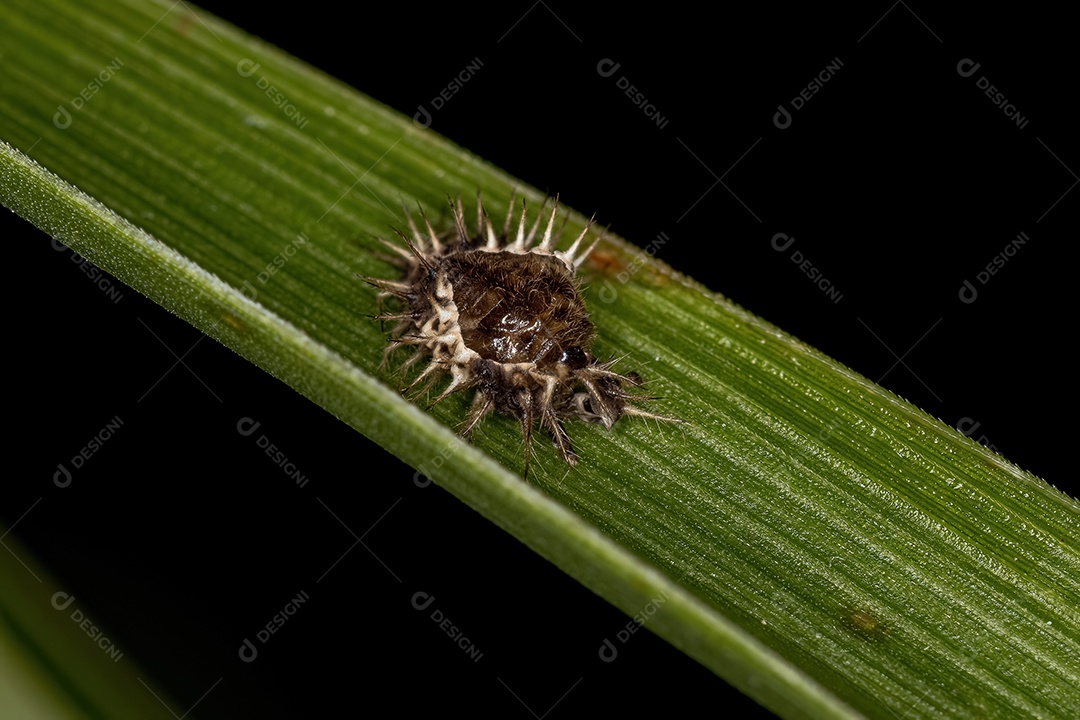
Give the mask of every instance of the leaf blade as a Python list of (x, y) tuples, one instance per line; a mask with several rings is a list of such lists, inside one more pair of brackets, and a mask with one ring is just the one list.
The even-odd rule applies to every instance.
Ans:
[[(681, 562), (678, 581), (712, 608), (702, 621), (712, 621), (720, 608), (754, 633), (787, 654), (812, 653), (811, 672), (865, 711), (902, 710), (927, 698), (944, 712), (964, 709), (933, 683), (935, 662), (954, 666), (956, 683), (971, 702), (994, 669), (967, 654), (989, 647), (1024, 656), (1036, 669), (1021, 682), (1000, 683), (989, 712), (1011, 703), (1032, 711), (1043, 701), (1068, 707), (1070, 668), (1062, 661), (1075, 646), (1068, 604), (1075, 590), (1076, 550), (1064, 544), (1076, 515), (1075, 504), (853, 373), (654, 262), (637, 265), (638, 252), (613, 239), (603, 246), (617, 269), (639, 268), (625, 284), (612, 269), (592, 266), (590, 300), (604, 349), (635, 348), (629, 361), (648, 364), (650, 380), (663, 380), (663, 410), (691, 421), (677, 430), (630, 424), (612, 437), (582, 431), (579, 444), (598, 469), (574, 484), (544, 479), (545, 491), (659, 568)], [(180, 103), (136, 84), (123, 97), (150, 120), (152, 136), (127, 140), (110, 108), (89, 102), (67, 131), (80, 140), (42, 148), (42, 154), (164, 237), (185, 256), (216, 269), (237, 309), (247, 283), (265, 307), (243, 320), (254, 325), (289, 316), (298, 359), (308, 337), (340, 363), (303, 391), (333, 408), (334, 382), (349, 384), (352, 367), (375, 375), (382, 338), (375, 327), (355, 322), (371, 299), (356, 292), (350, 273), (386, 274), (388, 267), (356, 253), (348, 238), (357, 231), (382, 235), (395, 188), (433, 208), (442, 203), (447, 186), (477, 185), (498, 197), (512, 181), (454, 148), (441, 145), (438, 164), (420, 162), (438, 143), (417, 128), (388, 115), (270, 50), (259, 61), (261, 75), (226, 85), (207, 76), (207, 106), (220, 110), (186, 122), (163, 109)], [(433, 448), (454, 447), (438, 478), (464, 500), (518, 534), (537, 533), (531, 543), (550, 557), (557, 545), (577, 577), (588, 574), (559, 522), (500, 469), (473, 475), (472, 464), (490, 462), (455, 444), (444, 428), (431, 425), (419, 447), (394, 450), (422, 467)], [(213, 34), (246, 48), (224, 28), (211, 24), (209, 31), (165, 34), (139, 58), (188, 89), (200, 86), (184, 59), (191, 41), (226, 68), (237, 57), (215, 47)], [(1017, 640), (993, 611), (1033, 561), (1040, 567), (1027, 592), (1050, 601), (1024, 610), (1029, 625), (1044, 610), (1066, 629)], [(268, 110), (257, 85), (264, 76), (300, 103), (332, 98), (344, 109), (313, 139)], [(1023, 516), (1036, 535), (1023, 564), (1005, 552), (1032, 531), (1003, 525), (996, 544), (980, 537), (979, 503)], [(513, 467), (518, 455), (512, 423), (493, 425), (477, 440), (489, 453)], [(427, 422), (374, 385), (334, 413), (359, 415), (364, 403), (386, 402), (384, 412)], [(199, 120), (199, 148), (227, 156), (204, 173), (180, 151)], [(262, 283), (259, 278), (299, 237), (312, 238), (311, 250)], [(25, 132), (45, 108), (27, 80), (24, 110), (8, 114)], [(67, 74), (45, 61), (43, 72), (60, 73), (69, 88), (86, 82), (78, 73), (119, 55), (104, 46), (96, 59)], [(946, 566), (964, 569), (964, 578), (979, 577), (984, 600), (959, 602), (965, 583), (949, 577)], [(260, 131), (223, 141), (213, 125), (222, 115)], [(631, 615), (654, 595), (603, 590)], [(124, 184), (124, 170), (107, 162), (127, 149), (144, 173)], [(380, 166), (368, 193), (340, 202), (372, 163)], [(176, 307), (206, 330), (223, 308)], [(950, 636), (931, 632), (934, 619), (951, 615), (978, 619), (956, 624)], [(188, 206), (173, 217), (159, 197), (178, 191)], [(94, 137), (108, 137), (111, 151), (88, 155), (79, 148)], [(370, 126), (365, 143), (350, 139), (348, 129), (363, 119)], [(958, 512), (948, 496), (966, 488), (968, 505)], [(983, 646), (954, 640), (979, 630), (988, 638)], [(132, 60), (107, 86), (121, 96), (124, 69), (139, 66)], [(849, 654), (861, 665), (843, 674), (833, 669)], [(461, 404), (438, 410), (445, 422), (460, 416)], [(932, 663), (917, 651), (919, 643), (937, 645)], [(720, 654), (709, 658), (710, 667), (733, 673)], [(920, 623), (906, 619), (905, 603), (920, 607)], [(257, 155), (269, 150), (281, 161), (268, 168)], [(134, 14), (124, 20), (128, 42), (136, 36)], [(617, 292), (614, 302), (604, 303), (605, 281)], [(529, 522), (539, 513), (549, 518), (551, 529)], [(125, 264), (103, 255), (96, 258), (111, 269)], [(170, 170), (158, 178), (147, 170), (157, 163)], [(824, 542), (836, 536), (849, 542), (838, 549)], [(771, 708), (789, 699), (782, 693), (770, 698)], [(637, 464), (637, 474), (625, 471), (626, 457)], [(71, 31), (62, 42), (74, 43), (82, 31)], [(658, 434), (673, 451), (658, 450)], [(816, 648), (823, 627), (827, 648)], [(693, 647), (692, 636), (675, 641)]]

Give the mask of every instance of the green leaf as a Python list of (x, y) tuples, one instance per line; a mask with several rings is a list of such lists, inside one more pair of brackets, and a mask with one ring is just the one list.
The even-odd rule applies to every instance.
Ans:
[[(608, 234), (586, 271), (599, 351), (624, 354), (620, 368), (640, 368), (666, 395), (649, 407), (686, 420), (683, 426), (624, 421), (610, 435), (590, 427), (571, 430), (584, 461), (568, 474), (551, 449), (538, 443), (533, 485), (522, 484), (520, 442), (514, 422), (496, 419), (468, 446), (450, 431), (468, 404), (458, 397), (426, 413), (398, 395), (381, 363), (386, 337), (376, 323), (357, 321), (375, 307), (374, 292), (354, 275), (388, 276), (393, 268), (377, 256), (377, 238), (401, 223), (400, 204), (421, 205), (438, 221), (448, 192), (479, 188), (494, 206), (516, 186), (536, 206), (540, 194), (411, 121), (208, 16), (170, 12), (171, 5), (8, 2), (0, 13), (0, 46), (11, 61), (0, 88), (0, 201), (99, 266), (269, 372), (406, 461), (632, 617), (653, 608), (644, 625), (783, 717), (1066, 716), (1077, 704), (1080, 573), (1077, 503), (860, 376)], [(26, 651), (44, 625), (31, 617), (42, 601), (7, 598), (3, 607), (15, 657), (75, 697), (97, 681), (52, 656)], [(582, 228), (585, 218), (573, 213), (566, 234)], [(4, 580), (24, 570), (8, 562)]]

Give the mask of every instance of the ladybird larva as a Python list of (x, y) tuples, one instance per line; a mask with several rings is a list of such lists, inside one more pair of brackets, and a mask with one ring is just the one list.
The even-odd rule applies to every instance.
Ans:
[(386, 354), (399, 347), (416, 348), (399, 370), (405, 372), (424, 359), (428, 363), (403, 391), (423, 395), (446, 375), (450, 380), (430, 405), (458, 391), (475, 390), (472, 405), (458, 433), (468, 439), (481, 419), (494, 410), (518, 419), (524, 440), (524, 479), (528, 477), (534, 424), (547, 431), (562, 459), (571, 466), (578, 462), (563, 421), (574, 418), (610, 429), (625, 414), (672, 421), (638, 408), (633, 402), (652, 399), (626, 390), (644, 386), (637, 373), (620, 374), (612, 369), (615, 360), (598, 360), (591, 352), (595, 331), (581, 295), (577, 270), (596, 244), (585, 246), (592, 220), (567, 250), (555, 250), (561, 231), (554, 230), (559, 204), (556, 196), (539, 243), (536, 238), (547, 201), (527, 230), (524, 198), (516, 229), (512, 232), (515, 198), (513, 193), (502, 232), (497, 232), (477, 196), (477, 232), (468, 232), (461, 198), (449, 201), (456, 229), (448, 234), (438, 234), (421, 211), (424, 228), (420, 229), (406, 208), (409, 234), (395, 230), (404, 244), (382, 241), (394, 252), (391, 258), (401, 271), (400, 279), (365, 278), (380, 291), (379, 302), (396, 297), (398, 308), (375, 315), (376, 319), (397, 321)]

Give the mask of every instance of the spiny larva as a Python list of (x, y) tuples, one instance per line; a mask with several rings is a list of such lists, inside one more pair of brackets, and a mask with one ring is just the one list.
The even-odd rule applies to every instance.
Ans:
[(619, 374), (612, 369), (615, 360), (600, 361), (590, 353), (595, 332), (582, 298), (576, 272), (596, 244), (585, 246), (591, 221), (567, 250), (554, 249), (561, 231), (554, 231), (559, 201), (555, 198), (539, 244), (537, 235), (547, 199), (528, 230), (524, 198), (516, 229), (511, 235), (515, 198), (512, 193), (502, 233), (497, 232), (477, 196), (477, 232), (468, 232), (461, 199), (449, 202), (457, 231), (439, 235), (422, 212), (423, 232), (405, 209), (411, 236), (396, 230), (405, 246), (384, 240), (401, 272), (401, 279), (365, 278), (379, 290), (379, 304), (396, 297), (396, 310), (375, 315), (376, 319), (397, 321), (386, 354), (399, 347), (416, 348), (400, 369), (404, 373), (421, 360), (428, 364), (403, 392), (427, 393), (444, 375), (450, 379), (431, 405), (458, 391), (475, 390), (472, 405), (458, 433), (468, 439), (481, 419), (494, 410), (518, 419), (524, 439), (524, 478), (528, 477), (533, 427), (545, 429), (563, 460), (571, 466), (578, 462), (563, 421), (574, 418), (610, 428), (624, 415), (673, 420), (641, 410), (631, 402), (652, 399), (626, 391), (644, 384), (636, 373)]

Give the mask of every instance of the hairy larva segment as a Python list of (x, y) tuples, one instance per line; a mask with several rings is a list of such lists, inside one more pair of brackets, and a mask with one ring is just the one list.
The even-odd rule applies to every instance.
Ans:
[[(563, 422), (576, 419), (610, 428), (625, 414), (669, 420), (642, 410), (631, 403), (648, 398), (627, 392), (627, 388), (643, 386), (637, 373), (622, 375), (612, 370), (613, 361), (598, 361), (591, 353), (594, 329), (581, 296), (576, 270), (593, 248), (586, 245), (591, 222), (565, 251), (555, 249), (562, 228), (556, 229), (557, 198), (545, 216), (546, 199), (532, 225), (528, 226), (525, 200), (516, 215), (513, 194), (502, 230), (497, 231), (477, 197), (477, 228), (470, 234), (460, 198), (450, 203), (456, 230), (448, 236), (439, 235), (422, 212), (422, 228), (406, 209), (409, 234), (397, 232), (403, 245), (384, 241), (393, 252), (391, 259), (401, 270), (401, 280), (366, 278), (379, 289), (380, 304), (394, 298), (398, 307), (375, 317), (396, 322), (387, 352), (403, 347), (412, 348), (412, 355), (401, 365), (401, 373), (426, 360), (427, 364), (403, 391), (422, 396), (446, 376), (450, 379), (431, 403), (435, 404), (456, 391), (475, 390), (472, 405), (459, 431), (466, 439), (485, 416), (494, 410), (518, 419), (524, 440), (524, 478), (528, 477), (533, 427), (546, 431), (563, 460), (572, 466), (578, 461)], [(544, 231), (537, 242), (541, 219), (546, 216)]]

